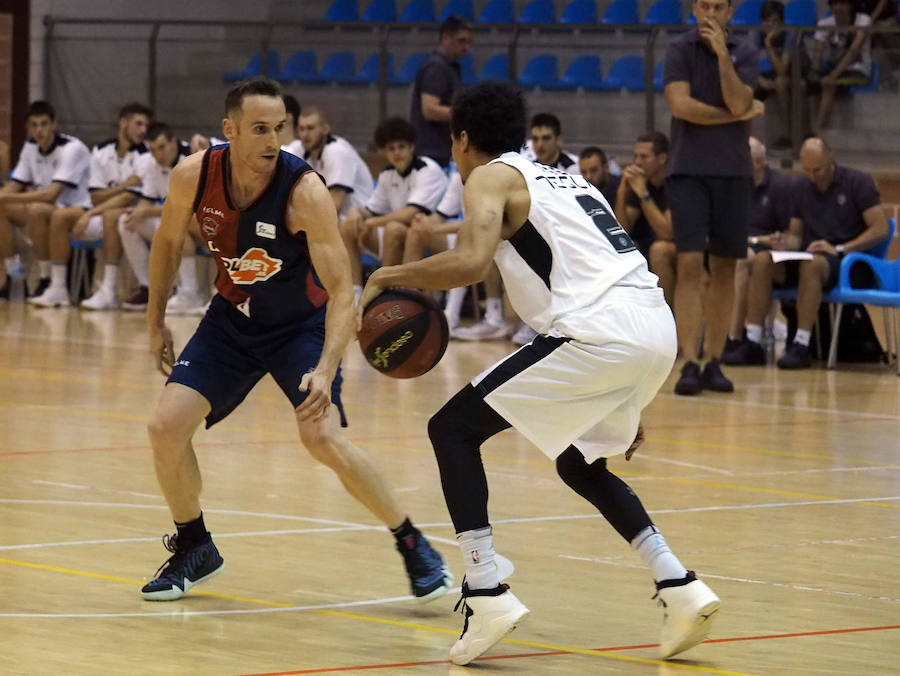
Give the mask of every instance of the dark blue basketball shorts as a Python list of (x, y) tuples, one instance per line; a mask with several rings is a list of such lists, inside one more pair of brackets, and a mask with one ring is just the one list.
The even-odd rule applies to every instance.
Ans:
[[(220, 295), (216, 294), (206, 315), (176, 361), (168, 382), (179, 383), (199, 392), (212, 406), (206, 420), (207, 429), (223, 419), (240, 404), (260, 379), (269, 372), (295, 408), (305, 400), (308, 393), (298, 389), (303, 375), (314, 368), (319, 362), (325, 338), (325, 307), (303, 321), (275, 327), (260, 327), (242, 314)], [(342, 427), (347, 425), (340, 397), (342, 375), (339, 367), (332, 385), (331, 401), (339, 408)]]

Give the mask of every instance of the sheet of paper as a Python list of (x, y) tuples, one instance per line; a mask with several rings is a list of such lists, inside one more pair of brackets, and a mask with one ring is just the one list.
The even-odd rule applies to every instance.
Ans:
[(774, 263), (792, 260), (812, 260), (814, 255), (813, 253), (801, 251), (789, 251), (771, 250), (771, 255)]

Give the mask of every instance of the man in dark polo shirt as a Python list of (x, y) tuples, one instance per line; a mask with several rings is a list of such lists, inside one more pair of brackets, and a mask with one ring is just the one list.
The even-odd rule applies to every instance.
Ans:
[(750, 137), (749, 141), (753, 171), (753, 190), (749, 215), (747, 256), (738, 261), (735, 274), (735, 297), (731, 328), (722, 359), (723, 363), (730, 365), (764, 365), (766, 357), (761, 345), (762, 326), (754, 324), (752, 328), (748, 328), (749, 338), (743, 337), (747, 312), (749, 279), (754, 259), (761, 251), (774, 248), (783, 242), (788, 230), (791, 215), (793, 179), (768, 167), (766, 147), (755, 137)]
[[(810, 364), (809, 340), (824, 290), (830, 289), (837, 283), (841, 256), (852, 251), (867, 251), (888, 238), (889, 228), (876, 185), (870, 176), (860, 171), (836, 165), (832, 151), (821, 138), (810, 138), (801, 147), (800, 158), (805, 176), (794, 181), (791, 219), (787, 236), (773, 243), (774, 249), (803, 250), (814, 254), (813, 260), (789, 261), (775, 264), (770, 253), (765, 250), (755, 257), (751, 274), (747, 318), (748, 339), (761, 333), (761, 326), (770, 305), (773, 283), (798, 287), (797, 312), (797, 329), (794, 339), (777, 363), (779, 368), (790, 369), (808, 368)], [(872, 282), (870, 280), (852, 280), (857, 287)]]
[(615, 198), (615, 211), (617, 219), (630, 236), (636, 246), (649, 262), (651, 271), (659, 277), (659, 285), (663, 289), (667, 302), (672, 306), (676, 277), (676, 252), (672, 234), (671, 215), (668, 209), (665, 188), (665, 170), (669, 147), (668, 138), (660, 132), (654, 131), (639, 136), (635, 142), (633, 163), (625, 168)]
[(454, 94), (462, 85), (459, 59), (468, 52), (471, 41), (471, 24), (461, 16), (450, 16), (441, 23), (439, 34), (439, 46), (427, 59), (419, 69), (414, 84), (410, 112), (410, 120), (416, 132), (418, 154), (432, 158), (446, 169), (449, 165), (451, 157), (450, 129), (449, 124), (450, 106)]
[(581, 152), (578, 159), (578, 168), (581, 174), (603, 194), (611, 206), (615, 205), (617, 192), (619, 188), (621, 179), (610, 172), (609, 162), (605, 153), (602, 149), (596, 146), (587, 146)]
[[(752, 97), (758, 74), (758, 54), (752, 45), (729, 34), (725, 28), (734, 11), (729, 0), (696, 0), (692, 5), (697, 27), (671, 40), (666, 51), (663, 77), (666, 98), (672, 112), (671, 139), (666, 188), (678, 258), (675, 306), (680, 349), (686, 359), (674, 392), (684, 395), (697, 395), (703, 388), (724, 392), (733, 392), (733, 384), (722, 374), (719, 363), (729, 328), (733, 300), (735, 260), (745, 257), (752, 172), (748, 148), (749, 120), (763, 113), (763, 104)], [(705, 349), (710, 359), (701, 373), (699, 362), (700, 325), (705, 325)], [(702, 286), (705, 251), (708, 255), (710, 281), (704, 304)]]

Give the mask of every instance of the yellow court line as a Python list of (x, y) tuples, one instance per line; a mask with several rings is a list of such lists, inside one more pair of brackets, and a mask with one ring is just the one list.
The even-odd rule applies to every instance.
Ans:
[[(779, 451), (770, 449), (760, 448), (710, 442), (699, 442), (690, 440), (673, 439), (647, 436), (645, 441), (664, 443), (675, 445), (687, 445), (697, 447), (702, 447), (729, 450), (747, 451), (754, 453), (773, 455), (785, 457), (829, 460), (833, 461), (836, 456), (808, 453), (798, 453), (787, 451)], [(865, 461), (849, 459), (844, 459), (845, 462), (863, 465), (869, 464)]]
[[(637, 662), (732, 676), (755, 676), (749, 674), (693, 665), (616, 654), (599, 651), (525, 641), (506, 638), (503, 642), (537, 648), (598, 657), (622, 661)], [(387, 625), (455, 635), (457, 631), (433, 626), (324, 609), (310, 609), (317, 613)], [(115, 576), (22, 561), (0, 558), (0, 563), (96, 579), (143, 585), (143, 581)], [(292, 604), (193, 590), (188, 593), (230, 600), (239, 601), (275, 607), (290, 608)]]

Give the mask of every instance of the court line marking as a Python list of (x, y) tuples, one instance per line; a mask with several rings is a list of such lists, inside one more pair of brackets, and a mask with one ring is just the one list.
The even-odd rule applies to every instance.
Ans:
[[(829, 415), (843, 415), (853, 417), (872, 419), (883, 419), (900, 420), (900, 415), (885, 414), (837, 409), (759, 402), (753, 402), (737, 399), (712, 396), (704, 396), (690, 400), (692, 404), (720, 406), (724, 405), (739, 406), (750, 408), (762, 408), (824, 414)], [(678, 395), (660, 392), (655, 396), (683, 401), (683, 397)]]

